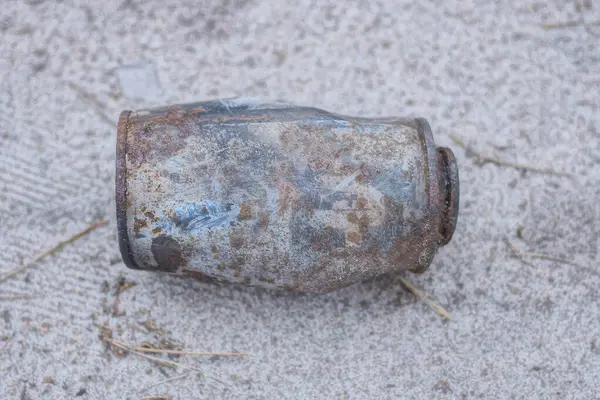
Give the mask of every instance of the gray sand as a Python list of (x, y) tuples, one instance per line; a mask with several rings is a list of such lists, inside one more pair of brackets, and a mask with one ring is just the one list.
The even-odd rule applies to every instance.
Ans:
[[(352, 2), (221, 0), (175, 2), (126, 0), (104, 1), (2, 1), (0, 14), (0, 275), (105, 216), (112, 222), (0, 285), (0, 388), (1, 399), (137, 399), (153, 395), (171, 395), (174, 399), (387, 398), (567, 398), (590, 399), (600, 395), (599, 233), (600, 159), (600, 4), (594, 1), (501, 1)], [(262, 96), (359, 116), (423, 116), (429, 120), (438, 144), (452, 147), (459, 161), (461, 178), (461, 212), (454, 240), (440, 251), (424, 275), (404, 275), (453, 314), (447, 322), (393, 279), (380, 279), (321, 296), (290, 295), (243, 287), (221, 286), (125, 269), (117, 250), (112, 203), (115, 124), (120, 110), (238, 95)], [(161, 384), (187, 371), (158, 365), (134, 354), (118, 357), (101, 342), (99, 327), (106, 323), (115, 338), (133, 343), (170, 344), (192, 350), (248, 352), (244, 358), (188, 357), (170, 359), (204, 371)], [(569, 174), (569, 178), (483, 162), (473, 153)], [(522, 251), (549, 255), (555, 260), (513, 257), (507, 239)], [(120, 279), (137, 284), (123, 292), (115, 310), (116, 288)], [(461, 139), (472, 151), (459, 147), (450, 137)], [(29, 299), (10, 299), (6, 296), (34, 296)]]

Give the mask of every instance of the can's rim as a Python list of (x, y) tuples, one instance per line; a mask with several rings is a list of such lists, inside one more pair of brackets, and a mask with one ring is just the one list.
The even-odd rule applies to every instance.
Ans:
[(127, 227), (127, 162), (126, 164), (128, 146), (127, 143), (129, 125), (129, 118), (132, 113), (129, 109), (121, 113), (118, 122), (116, 148), (116, 165), (115, 184), (116, 190), (115, 194), (116, 206), (117, 230), (118, 239), (121, 256), (127, 267), (134, 269), (141, 269), (134, 260), (133, 254), (130, 245), (129, 235)]
[(428, 182), (429, 204), (431, 210), (436, 210), (439, 216), (437, 229), (440, 236), (438, 243), (441, 246), (445, 245), (450, 242), (457, 224), (459, 204), (459, 183), (458, 168), (454, 154), (449, 148), (441, 147), (436, 147), (430, 126), (426, 119), (422, 118), (417, 118), (419, 132), (424, 139), (427, 156), (427, 164), (428, 170), (426, 174), (429, 178)]
[(442, 192), (440, 198), (443, 199), (443, 205), (441, 219), (439, 227), (439, 231), (442, 237), (440, 244), (442, 246), (450, 242), (457, 224), (459, 207), (459, 178), (458, 167), (455, 156), (449, 148), (437, 147), (438, 165), (438, 171), (440, 183), (440, 187)]

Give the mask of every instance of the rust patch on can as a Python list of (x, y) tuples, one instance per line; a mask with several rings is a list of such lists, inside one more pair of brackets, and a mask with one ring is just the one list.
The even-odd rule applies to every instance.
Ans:
[(219, 251), (217, 246), (213, 244), (211, 247), (211, 253), (213, 258), (219, 258)]
[(298, 200), (298, 195), (296, 189), (292, 183), (283, 181), (280, 185), (278, 192), (277, 208), (279, 216), (285, 214), (292, 205), (292, 204)]
[(366, 214), (365, 214), (361, 216), (358, 222), (358, 225), (361, 232), (367, 231), (369, 227), (370, 221), (369, 216)]
[(139, 234), (141, 229), (144, 228), (148, 227), (148, 224), (146, 220), (144, 219), (142, 219), (134, 218), (134, 221), (133, 230), (135, 234)]
[(238, 217), (240, 221), (249, 220), (253, 218), (252, 209), (251, 205), (249, 202), (245, 202), (241, 204), (239, 213), (239, 217)]
[(356, 201), (356, 206), (358, 210), (363, 210), (366, 208), (368, 204), (368, 200), (366, 198), (362, 197), (358, 197)]
[(358, 243), (361, 241), (361, 237), (360, 233), (356, 232), (352, 231), (354, 232), (349, 232), (347, 235), (347, 240), (353, 243)]
[(356, 213), (355, 212), (351, 212), (347, 214), (347, 218), (348, 222), (352, 223), (353, 224), (357, 224), (359, 223), (359, 219)]
[(266, 231), (268, 229), (269, 225), (269, 214), (267, 213), (262, 213), (259, 220), (259, 223), (262, 229)]
[(246, 242), (243, 233), (234, 231), (229, 234), (229, 242), (230, 246), (234, 249), (238, 249), (242, 247), (243, 247)]

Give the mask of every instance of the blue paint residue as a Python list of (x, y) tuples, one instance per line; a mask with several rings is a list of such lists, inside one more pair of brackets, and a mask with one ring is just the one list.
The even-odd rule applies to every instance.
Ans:
[(231, 203), (224, 203), (209, 201), (205, 201), (200, 203), (195, 203), (185, 204), (175, 209), (175, 214), (172, 219), (175, 225), (183, 229), (190, 231), (199, 230), (222, 226), (229, 226), (230, 222), (236, 218), (238, 214), (237, 208)]
[(415, 199), (415, 186), (410, 182), (400, 179), (394, 175), (391, 175), (387, 173), (382, 173), (374, 180), (374, 187), (384, 194), (397, 201), (403, 203), (409, 203)]

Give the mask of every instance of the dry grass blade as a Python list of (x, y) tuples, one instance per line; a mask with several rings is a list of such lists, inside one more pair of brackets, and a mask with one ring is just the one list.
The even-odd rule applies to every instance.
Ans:
[(572, 177), (571, 174), (555, 171), (551, 169), (546, 169), (513, 162), (507, 161), (494, 157), (486, 156), (479, 153), (475, 151), (469, 146), (465, 144), (462, 140), (457, 137), (453, 135), (449, 135), (450, 139), (456, 144), (464, 149), (469, 153), (474, 155), (483, 163), (492, 163), (500, 166), (504, 166), (536, 173), (549, 175), (563, 177)]
[(93, 95), (84, 90), (82, 87), (72, 82), (67, 82), (68, 86), (72, 88), (78, 95), (83, 102), (91, 107), (103, 121), (107, 122), (110, 126), (116, 127), (116, 122), (106, 114), (105, 110), (105, 106)]
[(198, 351), (176, 350), (162, 349), (145, 347), (141, 346), (136, 346), (134, 349), (137, 351), (145, 353), (154, 353), (174, 355), (204, 356), (247, 356), (247, 353), (233, 352), (204, 352)]
[(140, 400), (173, 400), (173, 396), (167, 395), (163, 396), (154, 396), (144, 397)]
[(137, 283), (128, 281), (122, 277), (118, 280), (117, 284), (114, 302), (113, 303), (113, 316), (121, 316), (122, 314), (119, 309), (120, 301), (120, 295), (131, 288), (137, 285), (135, 284)]
[(517, 247), (515, 246), (506, 238), (505, 241), (511, 250), (511, 251), (513, 254), (515, 256), (520, 259), (523, 263), (529, 266), (534, 267), (531, 263), (525, 260), (524, 259), (521, 253)]
[(167, 383), (186, 378), (188, 377), (190, 373), (189, 372), (180, 375), (163, 380), (156, 383), (146, 388), (141, 391), (142, 393), (147, 391), (157, 386)]
[(136, 350), (132, 347), (123, 342), (113, 339), (106, 339), (107, 342), (121, 349), (131, 353), (135, 354), (162, 365), (173, 367), (180, 367), (187, 370), (202, 373), (201, 371), (192, 367), (173, 361), (157, 357), (154, 357)]
[(558, 23), (546, 24), (542, 25), (542, 28), (546, 30), (562, 29), (580, 26), (585, 24), (583, 20), (580, 19), (578, 20), (567, 21), (562, 23)]
[(509, 246), (515, 255), (522, 259), (522, 258), (526, 257), (536, 259), (541, 259), (560, 263), (569, 265), (583, 269), (589, 269), (584, 265), (579, 264), (567, 259), (558, 257), (542, 253), (534, 252), (522, 252), (515, 246), (507, 240)]
[(545, 24), (540, 27), (546, 30), (565, 29), (582, 26), (587, 28), (600, 25), (600, 21), (593, 21), (587, 22), (582, 19), (574, 20), (561, 23)]
[(418, 298), (434, 310), (438, 314), (444, 318), (451, 319), (450, 313), (443, 307), (432, 300), (427, 296), (419, 289), (410, 282), (406, 278), (399, 276), (400, 282), (412, 293)]
[(34, 298), (33, 296), (28, 296), (22, 295), (24, 296), (19, 295), (16, 295), (12, 296), (0, 296), (0, 301), (6, 301), (25, 300), (30, 300)]
[(58, 243), (57, 245), (35, 257), (32, 261), (25, 263), (9, 272), (5, 275), (0, 278), (0, 283), (1, 283), (7, 280), (25, 270), (41, 260), (56, 253), (61, 250), (67, 245), (72, 243), (96, 229), (105, 225), (108, 224), (108, 220), (102, 220), (93, 224), (81, 231), (77, 233), (65, 240)]
[(587, 268), (586, 266), (576, 263), (567, 259), (553, 256), (541, 253), (529, 252), (528, 252), (521, 253), (522, 256), (531, 258), (547, 260), (570, 265), (581, 268)]

